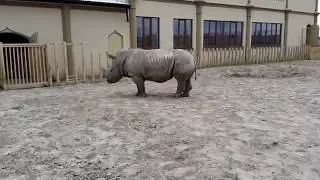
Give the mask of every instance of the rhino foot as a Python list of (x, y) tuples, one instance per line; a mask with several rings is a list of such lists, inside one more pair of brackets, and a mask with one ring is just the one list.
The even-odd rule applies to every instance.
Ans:
[(141, 97), (147, 97), (147, 94), (145, 93), (137, 93), (136, 96)]
[(185, 97), (189, 97), (191, 95), (188, 93), (184, 93), (180, 96)]
[(180, 94), (175, 94), (174, 97), (177, 98), (181, 98), (184, 97)]

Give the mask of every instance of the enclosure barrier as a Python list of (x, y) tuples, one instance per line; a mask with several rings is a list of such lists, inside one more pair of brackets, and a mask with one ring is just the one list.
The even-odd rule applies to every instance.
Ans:
[(205, 68), (219, 66), (239, 65), (248, 64), (259, 64), (279, 62), (288, 61), (301, 60), (305, 60), (309, 59), (309, 51), (310, 47), (306, 45), (299, 46), (289, 46), (286, 51), (281, 47), (264, 47), (252, 48), (248, 50), (248, 57), (246, 60), (245, 49), (243, 48), (221, 48), (203, 49), (201, 55), (200, 68)]
[[(0, 44), (0, 86), (4, 89), (13, 89), (39, 87), (49, 85), (60, 85), (81, 83), (98, 82), (104, 81), (106, 77), (105, 71), (109, 68), (111, 60), (108, 56), (106, 52), (100, 52), (90, 48), (87, 43), (83, 42), (75, 43), (57, 42), (59, 43), (37, 44)], [(269, 63), (299, 60), (305, 60), (309, 59), (310, 47), (305, 45), (299, 46), (289, 46), (286, 50), (282, 47), (261, 47), (249, 49), (246, 56), (244, 48), (232, 48), (224, 49), (220, 48), (204, 49), (200, 52), (200, 57), (196, 57), (196, 52), (192, 49), (186, 50), (193, 55), (197, 61), (198, 68), (206, 68), (220, 66)], [(108, 52), (108, 54), (116, 55), (120, 52)]]
[[(51, 69), (52, 69), (52, 78), (55, 85), (66, 84), (85, 83), (94, 82), (99, 82), (103, 81), (103, 70), (108, 69), (108, 60), (110, 60), (106, 52), (99, 52), (88, 49), (87, 43), (82, 42), (78, 43), (67, 43), (64, 42), (60, 43), (50, 43), (49, 46), (50, 47), (48, 53), (49, 53)], [(67, 49), (69, 49), (70, 54), (67, 53)], [(71, 69), (68, 68), (71, 67)]]
[(35, 87), (39, 87), (49, 85), (50, 81), (49, 82), (50, 77), (49, 68), (47, 61), (48, 60), (47, 53), (47, 44), (0, 44), (0, 51), (1, 87), (4, 89), (15, 89)]

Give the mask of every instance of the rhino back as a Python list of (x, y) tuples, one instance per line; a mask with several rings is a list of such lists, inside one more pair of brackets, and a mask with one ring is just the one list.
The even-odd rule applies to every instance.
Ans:
[(154, 49), (156, 50), (140, 50), (132, 55), (129, 59), (128, 57), (125, 68), (129, 76), (138, 75), (142, 77), (146, 80), (148, 80), (158, 82), (164, 82), (172, 78), (172, 73), (174, 64), (174, 60), (172, 52), (170, 51), (163, 50), (159, 49)]

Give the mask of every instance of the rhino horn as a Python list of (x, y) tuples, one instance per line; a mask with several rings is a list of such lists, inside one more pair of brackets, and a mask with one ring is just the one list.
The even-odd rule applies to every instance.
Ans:
[(114, 59), (117, 57), (113, 55), (108, 53), (107, 51), (106, 54), (109, 58)]

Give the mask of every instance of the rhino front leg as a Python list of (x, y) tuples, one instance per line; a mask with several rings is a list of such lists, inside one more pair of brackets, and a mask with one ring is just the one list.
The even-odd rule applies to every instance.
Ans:
[(136, 96), (140, 96), (145, 97), (147, 96), (145, 92), (145, 90), (144, 79), (141, 77), (135, 77), (137, 76), (133, 77), (132, 78), (137, 87), (138, 92), (137, 92)]

